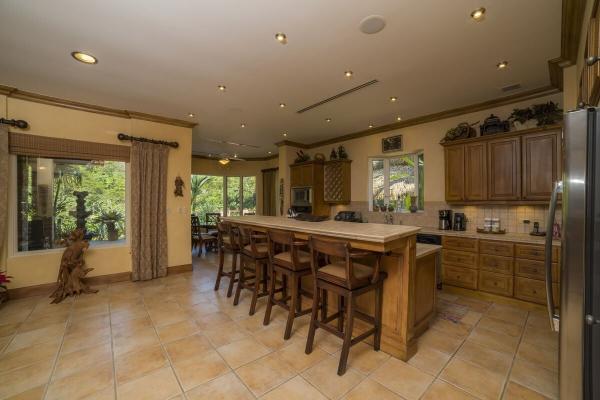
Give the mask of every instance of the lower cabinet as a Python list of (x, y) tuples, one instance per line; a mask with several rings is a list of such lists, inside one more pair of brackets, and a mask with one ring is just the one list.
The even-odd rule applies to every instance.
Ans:
[[(543, 245), (518, 243), (503, 241), (467, 238), (443, 237), (442, 242), (442, 276), (444, 284), (515, 298), (526, 301), (541, 304), (546, 304), (545, 269), (544, 262), (545, 254)], [(560, 272), (560, 247), (554, 247), (552, 253), (552, 275), (554, 298), (558, 299)]]

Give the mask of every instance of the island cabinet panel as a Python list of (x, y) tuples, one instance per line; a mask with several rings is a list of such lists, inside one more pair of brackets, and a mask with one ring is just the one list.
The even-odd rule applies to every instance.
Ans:
[(449, 146), (445, 148), (445, 196), (447, 201), (461, 201), (465, 200), (465, 149), (464, 145), (458, 145), (456, 146)]
[(489, 177), (488, 188), (488, 200), (518, 200), (521, 198), (520, 137), (507, 138), (497, 139), (488, 141), (488, 173)]
[(478, 201), (487, 200), (487, 185), (488, 181), (487, 170), (487, 144), (484, 142), (479, 142), (477, 143), (469, 144), (465, 146), (465, 188), (464, 199), (468, 201)]
[(560, 173), (560, 155), (558, 152), (560, 136), (556, 133), (541, 133), (539, 134), (529, 135), (522, 137), (523, 169), (523, 199), (528, 200), (545, 200), (550, 198), (555, 182), (559, 179)]

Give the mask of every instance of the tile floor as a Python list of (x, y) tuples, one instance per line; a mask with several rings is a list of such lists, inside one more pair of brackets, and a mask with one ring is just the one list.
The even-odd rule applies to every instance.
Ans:
[(274, 307), (272, 324), (263, 327), (264, 301), (260, 302), (256, 315), (248, 317), (249, 296), (245, 294), (237, 308), (225, 295), (225, 284), (220, 291), (213, 291), (217, 258), (210, 254), (201, 258), (194, 256), (194, 271), (143, 283), (126, 282), (98, 287), (100, 292), (52, 305), (46, 296), (9, 302), (0, 308), (0, 399), (187, 399), (191, 400), (210, 399), (405, 399), (554, 399), (558, 398), (557, 369), (557, 336), (548, 330), (546, 317), (542, 311), (532, 311), (440, 292), (438, 309), (462, 317), (457, 323), (439, 318), (419, 340), (419, 352), (407, 364), (361, 343), (351, 349), (348, 372), (342, 378), (336, 375), (341, 339), (318, 331), (315, 349), (311, 355), (303, 354), (309, 316), (297, 320), (292, 339), (283, 341), (284, 311)]

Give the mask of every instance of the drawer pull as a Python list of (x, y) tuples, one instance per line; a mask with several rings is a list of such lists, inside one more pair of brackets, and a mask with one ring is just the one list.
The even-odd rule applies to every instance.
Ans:
[(496, 282), (494, 282), (494, 286), (497, 286), (499, 284)]
[(537, 292), (534, 288), (532, 291), (533, 294), (537, 294)]

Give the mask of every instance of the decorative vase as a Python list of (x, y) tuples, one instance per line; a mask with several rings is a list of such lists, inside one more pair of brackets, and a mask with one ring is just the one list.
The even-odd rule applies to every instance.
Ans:
[(108, 240), (110, 241), (114, 241), (118, 240), (118, 232), (115, 225), (115, 221), (105, 221), (105, 222), (107, 228), (107, 232)]
[(514, 121), (514, 123), (513, 124), (516, 130), (523, 130), (527, 129), (534, 128), (537, 126), (537, 121), (533, 119), (531, 119), (522, 123), (518, 121)]
[(416, 213), (418, 209), (417, 204), (417, 196), (410, 196), (411, 201), (411, 205), (409, 209), (411, 213)]

